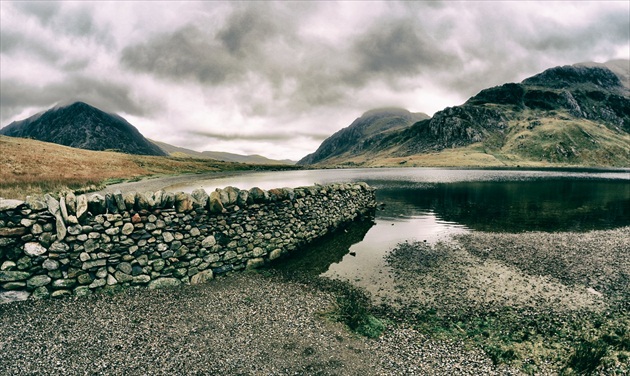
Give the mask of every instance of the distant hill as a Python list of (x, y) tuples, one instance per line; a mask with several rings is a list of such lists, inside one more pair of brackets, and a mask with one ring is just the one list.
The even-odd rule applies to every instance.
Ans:
[(212, 151), (206, 151), (200, 152), (168, 144), (160, 141), (150, 140), (153, 143), (172, 156), (179, 157), (189, 157), (205, 159), (212, 159), (221, 161), (251, 164), (274, 165), (293, 165), (297, 162), (290, 160), (274, 160), (258, 155), (243, 155), (224, 152)]
[(412, 113), (404, 109), (394, 108), (386, 108), (368, 111), (358, 118), (349, 126), (337, 132), (323, 142), (315, 152), (306, 156), (297, 163), (301, 165), (307, 165), (325, 162), (333, 158), (341, 159), (345, 157), (363, 153), (370, 151), (378, 141), (390, 133), (403, 130), (409, 127), (416, 122), (422, 120), (430, 118), (427, 114), (421, 113)]
[(483, 90), (462, 105), (448, 108), (438, 112), (431, 118), (418, 121), (411, 125), (392, 129), (369, 137), (369, 144), (346, 148), (341, 154), (334, 147), (342, 135), (352, 132), (361, 118), (324, 141), (316, 153), (303, 158), (299, 163), (334, 166), (443, 165), (543, 165), (630, 166), (630, 99), (627, 85), (629, 61), (623, 60), (603, 64), (587, 63), (552, 68), (518, 83), (510, 83)]
[(0, 134), (13, 137), (29, 138), (77, 148), (98, 151), (110, 150), (130, 154), (163, 156), (167, 153), (150, 142), (132, 125), (120, 116), (107, 113), (82, 102), (78, 102), (65, 106), (55, 107), (49, 110), (20, 121), (16, 121), (1, 129)]

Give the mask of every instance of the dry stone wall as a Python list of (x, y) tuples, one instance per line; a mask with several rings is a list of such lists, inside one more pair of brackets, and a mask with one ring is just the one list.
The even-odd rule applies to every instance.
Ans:
[(258, 267), (320, 237), (347, 222), (372, 214), (375, 206), (374, 190), (364, 183), (264, 190), (257, 188), (245, 190), (229, 187), (211, 192), (196, 190), (191, 194), (160, 191), (147, 193), (128, 192), (124, 194), (119, 191), (103, 196), (96, 194), (90, 196), (67, 193), (59, 196), (29, 197), (24, 201), (0, 199), (0, 301), (89, 294), (95, 291), (125, 287), (159, 287), (201, 283), (226, 272)]

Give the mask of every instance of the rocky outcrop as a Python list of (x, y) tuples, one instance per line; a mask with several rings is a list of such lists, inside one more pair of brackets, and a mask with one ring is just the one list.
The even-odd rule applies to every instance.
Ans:
[[(373, 189), (363, 183), (266, 190), (255, 188), (245, 191), (231, 186), (211, 193), (196, 190), (193, 194), (160, 192), (154, 193), (119, 193), (87, 196), (68, 194), (57, 197), (48, 194), (45, 199), (29, 197), (25, 202), (0, 200), (0, 261), (0, 300), (13, 296), (38, 298), (68, 295), (83, 295), (102, 290), (124, 287), (145, 287), (153, 288), (203, 283), (223, 273), (257, 267), (282, 256), (356, 218), (370, 215), (375, 205)], [(78, 209), (88, 205), (88, 211), (77, 217)], [(70, 220), (74, 215), (78, 221)]]

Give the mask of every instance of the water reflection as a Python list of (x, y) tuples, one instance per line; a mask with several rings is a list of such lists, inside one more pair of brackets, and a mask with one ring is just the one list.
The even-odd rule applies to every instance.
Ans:
[(398, 187), (392, 184), (384, 185), (378, 191), (378, 198), (386, 204), (382, 217), (411, 217), (416, 214), (429, 212), (434, 213), (439, 219), (460, 224), (475, 230), (506, 232), (537, 231), (585, 231), (597, 229), (606, 229), (630, 225), (630, 185), (627, 181), (602, 180), (554, 179), (550, 180), (509, 181), (441, 183), (414, 187)]

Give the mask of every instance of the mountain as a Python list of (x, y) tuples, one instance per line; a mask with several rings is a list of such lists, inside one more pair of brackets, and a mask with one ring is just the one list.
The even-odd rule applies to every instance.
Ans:
[[(398, 165), (508, 165), (540, 165), (630, 166), (630, 97), (627, 82), (630, 61), (624, 60), (601, 64), (587, 63), (552, 68), (517, 83), (510, 83), (483, 90), (460, 106), (450, 107), (436, 113), (432, 118), (421, 120), (409, 126), (380, 133), (370, 138), (369, 147), (353, 147), (347, 144), (345, 153), (328, 153), (326, 157), (317, 159), (309, 155), (299, 162), (306, 164), (379, 166)], [(325, 145), (335, 145), (341, 137), (356, 126), (356, 122), (325, 140), (315, 154), (326, 150)]]
[(104, 112), (83, 102), (77, 102), (66, 106), (56, 107), (23, 120), (14, 122), (0, 130), (1, 135), (34, 139), (82, 149), (101, 151), (106, 150), (123, 152), (129, 154), (165, 156), (166, 152), (150, 142), (133, 126), (120, 116)]
[(430, 117), (423, 113), (412, 113), (404, 109), (394, 108), (385, 108), (368, 111), (358, 118), (349, 126), (337, 132), (323, 142), (315, 152), (306, 156), (297, 163), (300, 165), (307, 165), (325, 162), (333, 158), (344, 158), (344, 156), (350, 156), (367, 152), (372, 149), (377, 142), (388, 134), (406, 129), (416, 122)]
[(184, 148), (153, 140), (149, 140), (171, 156), (180, 157), (190, 157), (204, 159), (211, 159), (228, 162), (232, 162), (252, 164), (273, 165), (293, 165), (297, 162), (290, 160), (273, 160), (260, 155), (243, 155), (224, 152), (212, 151), (207, 151), (199, 152)]

